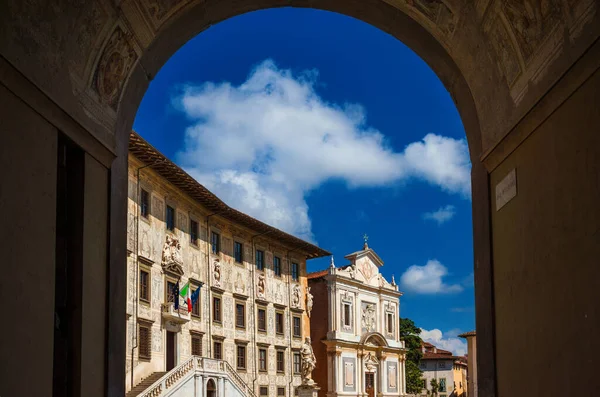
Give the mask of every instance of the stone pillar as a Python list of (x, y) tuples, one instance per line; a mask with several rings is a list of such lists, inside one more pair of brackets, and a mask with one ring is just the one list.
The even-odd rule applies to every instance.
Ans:
[(318, 397), (318, 391), (321, 389), (315, 384), (310, 385), (304, 384), (299, 386), (298, 387), (298, 397)]

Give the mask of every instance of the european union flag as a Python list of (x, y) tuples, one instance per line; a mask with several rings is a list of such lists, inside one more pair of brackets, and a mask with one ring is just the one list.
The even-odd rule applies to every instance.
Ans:
[(174, 309), (177, 310), (179, 309), (179, 281), (177, 281), (173, 288), (173, 289)]
[(199, 297), (200, 289), (201, 288), (196, 288), (191, 295), (191, 299), (192, 305), (195, 304)]

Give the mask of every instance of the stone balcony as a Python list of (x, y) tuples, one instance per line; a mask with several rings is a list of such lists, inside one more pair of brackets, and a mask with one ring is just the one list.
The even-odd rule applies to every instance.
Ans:
[(161, 311), (163, 319), (167, 321), (173, 322), (178, 324), (182, 324), (186, 323), (190, 321), (191, 317), (190, 313), (188, 313), (187, 309), (180, 306), (179, 309), (175, 309), (173, 302), (169, 302), (161, 304)]

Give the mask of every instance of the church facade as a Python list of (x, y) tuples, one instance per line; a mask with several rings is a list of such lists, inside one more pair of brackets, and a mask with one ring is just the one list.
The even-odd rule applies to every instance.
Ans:
[(393, 279), (391, 283), (386, 280), (379, 271), (384, 262), (367, 244), (366, 239), (363, 249), (344, 257), (351, 263), (342, 267), (336, 267), (332, 259), (329, 269), (308, 274), (308, 287), (314, 298), (315, 304), (311, 319), (311, 337), (317, 363), (313, 378), (321, 388), (319, 392), (320, 397), (351, 396), (379, 397), (388, 396), (402, 396), (406, 394), (405, 383), (405, 349), (399, 333), (400, 298), (401, 294)]
[(306, 260), (330, 254), (320, 248), (263, 223), (229, 207), (137, 135), (132, 132), (129, 149), (129, 188), (127, 244), (127, 351), (126, 376), (127, 390), (145, 387), (194, 356), (210, 359), (222, 368), (230, 369), (238, 384), (245, 385), (258, 397), (292, 397), (302, 382), (307, 353), (302, 350), (310, 333), (309, 315), (313, 301), (307, 289)]

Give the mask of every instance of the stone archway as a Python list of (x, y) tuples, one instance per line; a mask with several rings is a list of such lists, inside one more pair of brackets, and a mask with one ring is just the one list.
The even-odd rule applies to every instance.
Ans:
[[(453, 97), (465, 125), (472, 164), (477, 329), (479, 357), (478, 383), (481, 394), (489, 397), (518, 385), (526, 395), (534, 372), (554, 357), (534, 353), (517, 360), (526, 351), (541, 351), (559, 337), (572, 337), (574, 354), (555, 366), (550, 376), (564, 382), (554, 388), (580, 387), (583, 395), (588, 374), (585, 370), (565, 376), (585, 355), (596, 352), (579, 335), (595, 333), (597, 322), (588, 292), (599, 275), (593, 264), (600, 252), (597, 241), (599, 191), (593, 184), (600, 145), (590, 126), (600, 123), (593, 88), (598, 86), (600, 14), (595, 0), (288, 0), (108, 0), (84, 1), (6, 0), (0, 7), (0, 96), (5, 104), (0, 119), (5, 123), (1, 159), (5, 162), (1, 184), (12, 194), (3, 196), (7, 224), (19, 225), (18, 230), (3, 239), (7, 263), (21, 263), (8, 269), (0, 289), (8, 297), (6, 318), (38, 318), (37, 329), (52, 330), (52, 308), (40, 308), (39, 302), (53, 302), (53, 289), (43, 289), (53, 277), (54, 245), (48, 244), (31, 249), (31, 234), (39, 241), (55, 241), (54, 217), (56, 186), (47, 182), (54, 177), (41, 171), (56, 168), (55, 144), (58, 130), (73, 141), (87, 157), (85, 193), (99, 199), (86, 203), (83, 227), (105, 222), (109, 233), (83, 237), (82, 247), (93, 240), (108, 257), (96, 254), (85, 257), (90, 269), (103, 269), (108, 261), (106, 285), (82, 297), (99, 316), (82, 319), (82, 338), (87, 357), (107, 362), (99, 383), (84, 379), (90, 393), (123, 394), (125, 315), (125, 287), (124, 264), (126, 253), (127, 137), (139, 103), (151, 79), (173, 52), (195, 35), (219, 21), (246, 12), (277, 6), (314, 7), (358, 18), (396, 37), (415, 51), (432, 67)], [(12, 344), (1, 351), (0, 361), (11, 359), (13, 370), (0, 375), (7, 394), (40, 395), (51, 389), (52, 335), (34, 338), (18, 326), (5, 330)], [(499, 216), (493, 196), (497, 184), (515, 167), (519, 167), (519, 198)], [(535, 324), (522, 306), (522, 300), (538, 303)], [(40, 382), (18, 382), (17, 373), (39, 373)], [(554, 286), (566, 298), (558, 301), (539, 285)], [(564, 274), (563, 263), (580, 263), (580, 272)], [(17, 288), (25, 283), (38, 292), (34, 299)], [(561, 319), (569, 326), (558, 335), (552, 325)], [(107, 346), (88, 344), (87, 340), (106, 340)], [(33, 194), (37, 197), (35, 209), (29, 203)], [(509, 325), (519, 323), (518, 335)], [(33, 364), (24, 358), (39, 357)]]

